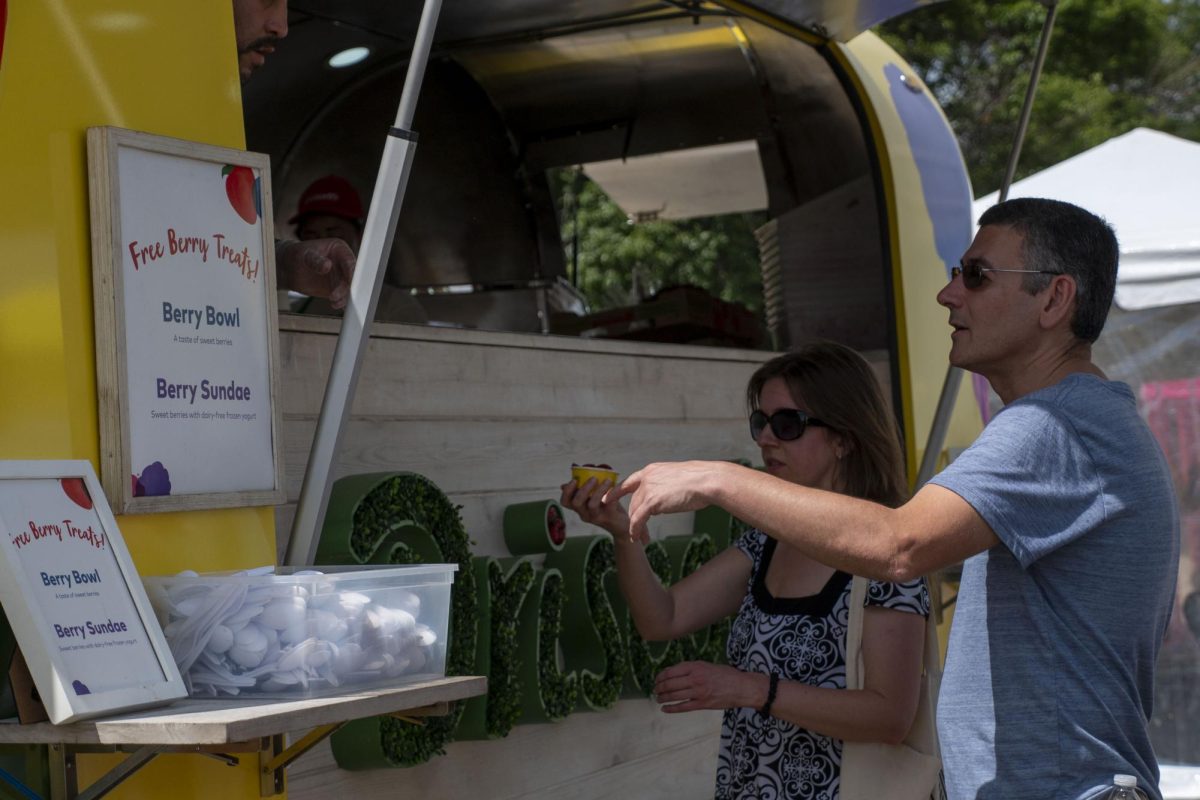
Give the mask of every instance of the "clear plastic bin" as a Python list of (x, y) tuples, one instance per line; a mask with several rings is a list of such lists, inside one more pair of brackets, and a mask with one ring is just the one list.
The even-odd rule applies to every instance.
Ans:
[(269, 696), (296, 698), (415, 682), (444, 676), (451, 590), (455, 563), (403, 566), (325, 566), (301, 570), (280, 567), (237, 573), (214, 573), (143, 577), (143, 583), (192, 697)]

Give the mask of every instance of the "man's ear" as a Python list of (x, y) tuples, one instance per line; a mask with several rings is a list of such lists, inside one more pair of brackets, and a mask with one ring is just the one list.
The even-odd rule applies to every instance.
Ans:
[(1069, 327), (1076, 308), (1076, 285), (1075, 280), (1071, 275), (1054, 275), (1047, 289), (1043, 293), (1043, 302), (1039, 320), (1043, 328), (1049, 330), (1065, 324)]

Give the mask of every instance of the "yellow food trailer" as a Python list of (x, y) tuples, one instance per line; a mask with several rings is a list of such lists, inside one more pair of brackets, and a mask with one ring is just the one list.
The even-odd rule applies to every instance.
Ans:
[[(951, 129), (926, 86), (869, 28), (921, 2), (782, 0), (699, 2), (445, 0), (412, 125), (416, 148), (353, 398), (329, 472), (338, 479), (318, 555), (323, 563), (413, 560), (459, 562), (455, 594), (474, 589), (450, 627), (452, 641), (473, 643), (456, 664), (493, 680), (490, 700), (515, 703), (507, 726), (470, 729), (482, 705), (454, 709), (451, 728), (423, 740), (397, 720), (356, 722), (294, 763), (287, 792), (295, 797), (415, 795), (434, 797), (673, 797), (710, 792), (719, 714), (665, 718), (642, 696), (635, 672), (608, 675), (609, 699), (551, 711), (545, 685), (504, 696), (480, 645), (544, 623), (503, 604), (513, 580), (536, 582), (544, 610), (554, 574), (583, 593), (591, 550), (572, 561), (539, 544), (519, 553), (505, 521), (517, 508), (549, 502), (572, 462), (605, 461), (623, 475), (653, 459), (756, 459), (744, 430), (743, 385), (770, 350), (583, 335), (571, 319), (583, 310), (568, 278), (551, 175), (579, 168), (605, 187), (633, 220), (758, 211), (766, 327), (776, 349), (816, 337), (835, 338), (863, 352), (890, 391), (914, 481), (934, 424), (950, 346), (945, 313), (933, 300), (971, 236), (969, 179)], [(369, 194), (409, 63), (422, 2), (291, 0), (287, 35), (246, 84), (239, 82), (230, 2), (164, 3), (157, 0), (0, 0), (0, 251), (8, 283), (0, 296), (5, 391), (0, 393), (1, 459), (102, 459), (97, 362), (87, 130), (106, 126), (269, 155), (274, 228), (285, 239), (301, 192), (315, 177), (338, 173)], [(286, 500), (282, 505), (118, 515), (118, 523), (141, 575), (238, 569), (283, 561), (343, 322), (335, 316), (282, 310), (278, 316), (281, 444)], [(171, 752), (141, 765), (110, 796), (131, 798), (271, 795), (256, 747), (235, 761)], [(4, 770), (61, 795), (64, 763), (81, 791), (127, 760), (43, 743), (6, 750)], [(675, 575), (729, 537), (731, 521), (701, 514), (660, 520), (665, 568)], [(396, 487), (395, 514), (440, 513), (423, 522), (421, 536), (386, 538), (387, 554), (353, 542), (356, 510), (384, 485)], [(966, 390), (950, 405), (933, 464), (970, 442), (980, 428), (978, 400)], [(602, 677), (614, 664), (612, 651), (590, 661), (550, 638), (551, 672), (566, 682)], [(572, 520), (566, 542), (596, 533)], [(639, 656), (654, 662), (670, 655), (643, 647)]]

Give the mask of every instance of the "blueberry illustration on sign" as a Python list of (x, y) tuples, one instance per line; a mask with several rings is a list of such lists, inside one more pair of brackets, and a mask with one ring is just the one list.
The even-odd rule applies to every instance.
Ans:
[(131, 475), (132, 485), (132, 493), (134, 497), (151, 496), (166, 496), (171, 494), (171, 485), (169, 473), (161, 461), (155, 461), (144, 468), (140, 475)]

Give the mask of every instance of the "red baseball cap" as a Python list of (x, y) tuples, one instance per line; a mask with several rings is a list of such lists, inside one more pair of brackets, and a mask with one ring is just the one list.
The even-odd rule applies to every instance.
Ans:
[(360, 196), (348, 180), (336, 175), (328, 175), (312, 182), (300, 196), (297, 212), (288, 220), (288, 224), (296, 224), (310, 214), (326, 214), (345, 218), (361, 224), (365, 216)]

